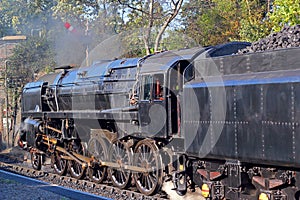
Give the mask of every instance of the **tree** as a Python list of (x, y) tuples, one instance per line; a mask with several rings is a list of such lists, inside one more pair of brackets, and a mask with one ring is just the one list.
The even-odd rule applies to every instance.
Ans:
[(80, 1), (76, 0), (56, 0), (56, 4), (52, 7), (54, 17), (59, 19), (65, 22), (67, 21), (77, 25), (81, 25), (85, 26), (83, 24), (87, 18), (92, 18), (98, 15), (98, 8), (99, 8), (98, 4), (96, 0), (84, 0)]
[(271, 30), (271, 26), (266, 16), (269, 11), (270, 5), (270, 0), (266, 1), (256, 0), (243, 0), (241, 3), (241, 11), (242, 9), (240, 23), (239, 34), (242, 40), (251, 42), (256, 41), (267, 36), (270, 32)]
[(48, 21), (51, 17), (53, 2), (49, 0), (35, 0), (37, 1), (19, 0), (12, 1), (6, 0), (0, 1), (1, 15), (2, 19), (4, 19), (3, 22), (10, 30), (6, 34), (21, 34), (28, 35), (32, 34), (32, 30), (44, 29)]
[(239, 23), (239, 6), (236, 1), (213, 0), (205, 1), (197, 0), (192, 3), (188, 3), (183, 6), (183, 18), (186, 31), (184, 32), (188, 35), (196, 39), (196, 41), (203, 46), (212, 45), (223, 43), (231, 40), (235, 40), (239, 39), (238, 31)]
[[(156, 0), (141, 1), (133, 0), (117, 0), (121, 5), (126, 6), (129, 10), (127, 16), (128, 20), (125, 24), (125, 29), (140, 28), (144, 29), (141, 32), (144, 45), (147, 54), (151, 54), (151, 50), (153, 47), (153, 51), (159, 51), (161, 39), (167, 28), (170, 24), (175, 18), (178, 14), (180, 10), (184, 0), (175, 0), (177, 1), (171, 0), (162, 1)], [(153, 43), (152, 38), (155, 38)]]
[(210, 0), (206, 1), (196, 0), (184, 4), (182, 18), (185, 29), (184, 33), (195, 39), (200, 44), (204, 46), (213, 45), (235, 40), (239, 40), (254, 41), (268, 34), (270, 30), (265, 17), (267, 12), (268, 6), (266, 6), (269, 2), (258, 0), (243, 0), (239, 1), (231, 0)]
[(274, 0), (272, 9), (273, 9), (269, 14), (270, 21), (273, 29), (275, 31), (280, 31), (283, 27), (285, 25), (293, 26), (297, 24), (300, 24), (300, 0)]
[[(8, 105), (13, 105), (14, 109), (10, 109), (16, 111), (17, 109), (17, 104), (21, 89), (21, 86), (28, 82), (33, 80), (34, 74), (45, 71), (52, 71), (54, 65), (56, 65), (54, 59), (54, 53), (55, 47), (54, 42), (60, 34), (69, 32), (64, 28), (61, 18), (53, 18), (53, 9), (62, 1), (42, 0), (16, 0), (12, 1), (8, 0), (2, 0), (0, 3), (0, 15), (1, 19), (0, 24), (0, 31), (1, 37), (9, 35), (21, 34), (27, 36), (27, 40), (17, 45), (13, 50), (13, 54), (9, 59), (7, 72), (8, 88), (7, 88), (9, 99)], [(86, 6), (84, 12), (90, 14), (92, 6), (85, 4)], [(16, 116), (14, 113), (12, 116), (14, 124), (16, 121)]]
[(182, 33), (182, 31), (178, 30), (174, 29), (176, 30), (171, 29), (173, 30), (167, 30), (166, 33), (167, 36), (163, 38), (161, 43), (162, 45), (162, 50), (169, 50), (190, 48), (198, 46), (197, 42), (192, 38)]
[[(13, 56), (9, 58), (10, 62), (9, 76), (15, 77), (16, 76), (31, 77), (32, 73), (42, 70), (46, 66), (48, 67), (54, 64), (53, 56), (54, 55), (51, 44), (51, 34), (54, 34), (48, 24), (53, 23), (52, 14), (52, 8), (54, 5), (53, 1), (49, 0), (18, 0), (12, 1), (4, 0), (0, 2), (1, 14), (0, 14), (3, 18), (6, 25), (4, 29), (0, 29), (0, 32), (4, 33), (3, 36), (10, 34), (22, 34), (27, 36), (27, 41), (23, 42), (15, 47), (13, 52)], [(27, 74), (30, 70), (31, 75)]]
[(1, 17), (0, 24), (0, 37), (2, 37), (6, 35), (9, 35), (14, 33), (11, 21), (12, 21), (12, 15), (8, 14), (10, 13), (10, 9), (7, 5), (9, 4), (9, 1), (8, 1), (2, 0), (4, 1), (0, 1), (0, 19)]
[(47, 70), (51, 69), (55, 64), (52, 47), (46, 37), (28, 37), (26, 41), (22, 42), (13, 49), (13, 54), (10, 58), (10, 64), (8, 70), (8, 76), (13, 78), (22, 79), (24, 83), (34, 80), (34, 74), (38, 73), (38, 72)]
[(94, 34), (94, 35), (101, 34), (115, 34), (119, 33), (124, 23), (124, 14), (122, 6), (117, 1), (113, 0), (98, 0), (98, 13), (96, 17), (91, 20), (90, 21), (91, 30), (98, 34)]

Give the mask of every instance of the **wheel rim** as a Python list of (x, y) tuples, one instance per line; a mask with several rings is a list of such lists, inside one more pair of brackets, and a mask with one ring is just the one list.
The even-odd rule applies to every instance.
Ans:
[(111, 168), (109, 171), (109, 176), (114, 186), (123, 189), (127, 187), (128, 187), (131, 182), (131, 175), (130, 171), (124, 169), (124, 165), (130, 165), (131, 163), (131, 158), (132, 156), (129, 148), (128, 148), (121, 142), (119, 141), (115, 141), (111, 146), (109, 153), (109, 161), (115, 163), (119, 164), (119, 168)]
[(135, 182), (137, 187), (140, 192), (146, 195), (151, 195), (158, 191), (161, 188), (162, 184), (162, 161), (161, 157), (158, 153), (158, 149), (156, 145), (152, 142), (147, 140), (143, 140), (138, 143), (135, 149), (134, 154), (134, 163), (139, 167), (145, 168), (147, 172), (138, 172), (134, 174), (134, 176)]
[(33, 152), (32, 154), (31, 152), (31, 163), (33, 168), (37, 170), (40, 170), (41, 168), (41, 155)]
[(67, 166), (67, 161), (61, 158), (61, 154), (60, 156), (59, 153), (56, 153), (54, 156), (53, 166), (54, 168), (54, 172), (60, 175), (64, 175), (66, 174)]
[(106, 168), (104, 167), (96, 166), (90, 169), (90, 177), (92, 181), (97, 183), (101, 183), (105, 180), (106, 176), (107, 172), (106, 174)]
[[(78, 179), (82, 179), (85, 175), (85, 168), (79, 163), (74, 160), (72, 160), (68, 161), (70, 175), (74, 178)], [(76, 149), (76, 153), (83, 155), (84, 154), (83, 147), (81, 144), (77, 144)]]
[(81, 164), (77, 163), (77, 162), (72, 160), (72, 161), (67, 162), (69, 163), (69, 167), (70, 173), (73, 178), (79, 179), (83, 178), (85, 171), (85, 170), (82, 166)]
[[(92, 138), (89, 143), (88, 147), (89, 153), (95, 157), (98, 161), (103, 161), (107, 160), (107, 148), (105, 143), (102, 138)], [(89, 176), (91, 180), (97, 183), (100, 183), (104, 181), (107, 175), (107, 169), (106, 167), (102, 167), (97, 164), (93, 167), (89, 168)]]

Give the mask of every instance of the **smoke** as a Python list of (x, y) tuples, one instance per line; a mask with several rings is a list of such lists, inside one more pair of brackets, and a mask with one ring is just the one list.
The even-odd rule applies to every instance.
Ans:
[[(70, 22), (72, 28), (68, 29), (64, 26), (66, 22), (60, 22), (53, 25), (57, 28), (58, 35), (57, 33), (53, 39), (54, 43), (55, 55), (55, 59), (57, 66), (73, 64), (83, 67), (92, 63), (97, 60), (109, 59), (113, 59), (120, 54), (121, 47), (119, 46), (120, 42), (119, 36), (116, 35), (115, 37), (110, 33), (97, 33), (97, 27), (87, 24), (84, 26)], [(85, 60), (88, 59), (88, 62)], [(115, 38), (112, 40), (111, 38)]]
[(85, 57), (85, 52), (86, 46), (80, 39), (76, 37), (71, 35), (71, 33), (62, 33), (61, 35), (56, 37), (55, 40), (55, 59), (57, 66), (59, 66), (71, 64), (75, 64), (79, 65)]

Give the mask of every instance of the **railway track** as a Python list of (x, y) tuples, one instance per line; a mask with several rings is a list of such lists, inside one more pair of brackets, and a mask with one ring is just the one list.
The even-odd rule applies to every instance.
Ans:
[(107, 181), (105, 184), (96, 184), (88, 180), (89, 179), (80, 180), (67, 176), (60, 176), (51, 172), (52, 169), (46, 165), (42, 171), (35, 170), (29, 167), (27, 162), (24, 162), (22, 159), (0, 154), (0, 175), (11, 178), (15, 175), (15, 179), (30, 181), (38, 183), (47, 186), (51, 185), (51, 187), (43, 187), (44, 189), (67, 197), (73, 199), (117, 199), (131, 199), (148, 200), (153, 199), (160, 200), (168, 198), (167, 194), (163, 193), (163, 192), (154, 196), (146, 196), (142, 194), (137, 192), (135, 188), (130, 188), (127, 190), (122, 190), (114, 187), (110, 185), (111, 183)]

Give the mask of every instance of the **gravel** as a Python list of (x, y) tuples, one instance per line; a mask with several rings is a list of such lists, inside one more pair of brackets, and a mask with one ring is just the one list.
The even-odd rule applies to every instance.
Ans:
[(0, 178), (0, 199), (3, 200), (18, 200), (22, 199), (23, 200), (50, 200), (48, 199), (55, 200), (67, 200), (69, 199), (65, 197), (51, 192), (40, 189), (41, 186), (34, 186), (22, 184), (12, 180), (5, 179), (1, 177)]

